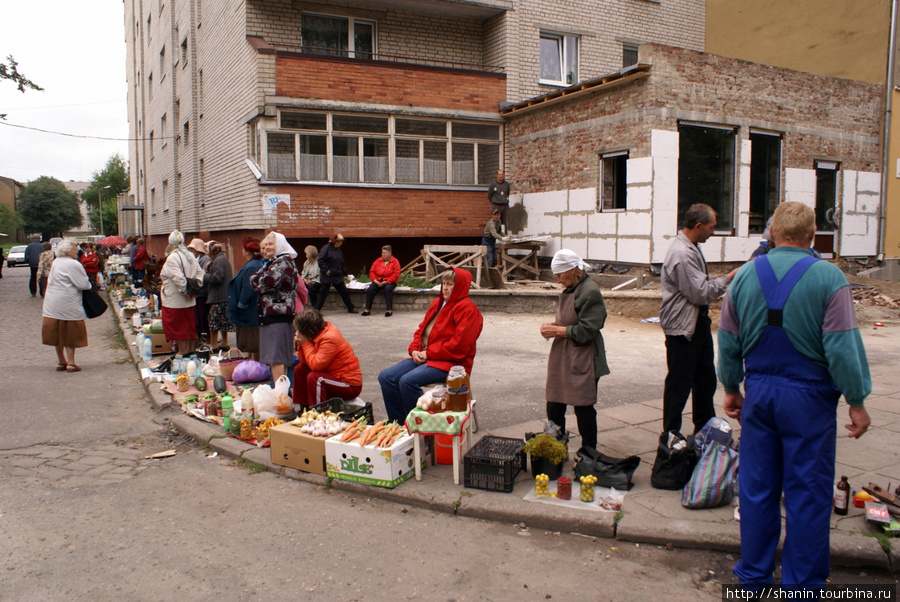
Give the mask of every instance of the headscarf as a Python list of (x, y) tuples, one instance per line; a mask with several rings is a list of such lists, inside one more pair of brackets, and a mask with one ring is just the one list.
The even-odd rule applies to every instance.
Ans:
[(190, 248), (201, 253), (206, 254), (207, 252), (206, 244), (199, 238), (193, 238), (186, 248)]
[(563, 273), (575, 268), (586, 270), (587, 267), (579, 256), (569, 249), (560, 249), (553, 257), (551, 264), (551, 270), (554, 275)]
[(265, 238), (274, 238), (275, 242), (275, 256), (279, 256), (284, 254), (288, 254), (293, 259), (297, 257), (297, 253), (282, 234), (274, 231), (268, 234)]

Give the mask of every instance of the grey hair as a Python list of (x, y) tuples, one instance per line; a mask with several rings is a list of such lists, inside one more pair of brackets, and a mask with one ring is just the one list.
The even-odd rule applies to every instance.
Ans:
[(74, 239), (68, 239), (68, 238), (59, 242), (55, 250), (55, 256), (60, 257), (68, 255), (73, 249), (77, 248), (78, 244)]

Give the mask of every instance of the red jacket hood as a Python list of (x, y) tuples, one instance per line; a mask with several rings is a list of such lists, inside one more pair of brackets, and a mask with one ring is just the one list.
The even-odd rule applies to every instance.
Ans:
[[(451, 303), (459, 301), (469, 295), (472, 278), (471, 274), (467, 271), (459, 268), (453, 268), (455, 273), (455, 281), (453, 290), (450, 297), (447, 301), (447, 303)], [(442, 280), (440, 295), (440, 299), (443, 299), (443, 291), (444, 285)]]

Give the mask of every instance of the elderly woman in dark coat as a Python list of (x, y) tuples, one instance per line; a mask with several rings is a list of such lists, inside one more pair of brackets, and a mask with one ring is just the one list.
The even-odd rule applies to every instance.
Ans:
[[(229, 349), (228, 333), (234, 331), (234, 326), (229, 320), (227, 307), (228, 293), (228, 285), (232, 277), (232, 268), (221, 243), (212, 240), (209, 245), (209, 255), (211, 259), (206, 269), (205, 283), (207, 284), (207, 304), (209, 308), (208, 320), (209, 328), (209, 344), (210, 348), (225, 350)], [(218, 340), (221, 332), (221, 342)]]
[(237, 347), (243, 352), (249, 354), (251, 359), (258, 361), (260, 344), (258, 311), (259, 295), (252, 287), (250, 283), (250, 277), (258, 271), (262, 266), (260, 250), (260, 241), (256, 238), (247, 235), (242, 242), (242, 253), (245, 263), (228, 284), (228, 299), (227, 303), (229, 320), (235, 325)]
[(345, 263), (343, 253), (341, 249), (344, 239), (341, 234), (334, 234), (320, 252), (318, 258), (321, 288), (315, 308), (321, 310), (332, 285), (337, 290), (346, 308), (348, 313), (358, 313), (353, 305), (344, 282), (344, 277), (348, 274)]
[(607, 315), (601, 291), (585, 271), (585, 266), (580, 257), (568, 249), (562, 249), (554, 255), (551, 266), (558, 282), (565, 287), (560, 296), (555, 322), (541, 325), (540, 332), (545, 339), (553, 339), (548, 365), (548, 374), (546, 386), (547, 418), (565, 431), (567, 405), (573, 406), (583, 447), (597, 448), (597, 416), (595, 406), (597, 399), (597, 386), (599, 378), (609, 373), (601, 331)]

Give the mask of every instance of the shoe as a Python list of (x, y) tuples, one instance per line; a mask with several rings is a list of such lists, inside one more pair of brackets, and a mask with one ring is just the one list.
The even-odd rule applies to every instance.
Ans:
[(74, 364), (68, 364), (66, 367), (66, 371), (69, 372), (78, 372), (82, 370), (80, 367)]
[(352, 314), (357, 314), (358, 312), (358, 310), (354, 307), (352, 307), (347, 309), (347, 313)]
[(56, 369), (56, 371), (62, 372), (67, 370), (67, 363), (58, 363)]
[(360, 315), (364, 317), (370, 315), (370, 310), (366, 309)]
[(391, 311), (393, 310), (389, 310), (385, 312), (384, 316), (387, 317), (391, 317), (393, 312)]

